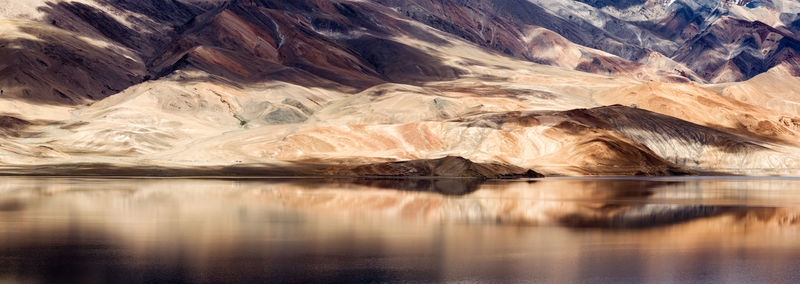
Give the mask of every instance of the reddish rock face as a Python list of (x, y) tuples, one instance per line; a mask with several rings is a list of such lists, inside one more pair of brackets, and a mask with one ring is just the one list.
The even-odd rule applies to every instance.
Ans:
[[(259, 162), (285, 171), (287, 163), (310, 163), (298, 171), (316, 170), (321, 174), (353, 174), (402, 175), (412, 172), (439, 175), (494, 177), (534, 175), (528, 169), (547, 174), (681, 174), (691, 170), (800, 168), (796, 117), (800, 114), (800, 67), (800, 16), (785, 11), (800, 11), (800, 4), (783, 9), (770, 2), (667, 1), (653, 0), (612, 1), (478, 0), (295, 0), (121, 0), (85, 0), (63, 1), (30, 0), (31, 10), (0, 19), (0, 116), (6, 118), (0, 128), (0, 164), (123, 163), (161, 167), (209, 165), (207, 169)], [(329, 161), (340, 161), (351, 166), (343, 171)]]
[[(43, 15), (40, 22), (63, 33), (52, 34), (35, 27), (22, 31), (42, 41), (14, 39), (1, 44), (3, 69), (0, 78), (9, 96), (56, 104), (79, 104), (109, 96), (139, 82), (166, 76), (177, 70), (199, 70), (239, 83), (279, 80), (303, 85), (348, 90), (360, 90), (386, 82), (409, 83), (448, 80), (461, 77), (464, 71), (444, 63), (429, 51), (401, 42), (401, 37), (443, 45), (458, 39), (510, 56), (535, 62), (602, 74), (621, 75), (637, 74), (645, 65), (638, 63), (654, 51), (689, 67), (655, 70), (673, 81), (704, 80), (710, 82), (728, 82), (748, 79), (784, 62), (798, 67), (800, 46), (794, 31), (800, 19), (789, 20), (779, 29), (763, 23), (727, 15), (727, 10), (712, 10), (708, 7), (692, 8), (678, 0), (663, 8), (650, 1), (581, 1), (589, 6), (570, 1), (557, 2), (551, 8), (539, 1), (506, 0), (440, 1), (421, 0), (327, 1), (306, 0), (294, 1), (261, 0), (257, 1), (116, 1), (100, 0), (94, 6), (78, 2), (49, 3), (38, 9)], [(633, 14), (603, 14), (599, 8), (623, 11), (627, 9), (664, 10), (663, 15), (641, 20)], [(75, 39), (80, 36), (113, 43), (114, 47), (95, 46)], [(584, 9), (564, 15), (555, 5), (571, 5)], [(533, 37), (530, 31), (539, 28), (552, 34), (539, 32)], [(699, 75), (685, 73), (690, 69)]]
[[(6, 63), (0, 82), (5, 82), (7, 95), (43, 102), (63, 104), (79, 104), (87, 100), (101, 99), (142, 81), (167, 75), (177, 70), (199, 70), (237, 82), (258, 82), (268, 80), (279, 80), (314, 87), (362, 89), (386, 82), (400, 82), (409, 83), (456, 78), (461, 72), (457, 68), (446, 66), (425, 52), (392, 39), (403, 36), (445, 44), (444, 40), (405, 20), (388, 8), (374, 4), (345, 1), (237, 1), (221, 3), (217, 5), (158, 1), (154, 0), (146, 3), (102, 2), (108, 11), (80, 3), (61, 2), (41, 8), (51, 28), (63, 32), (55, 36), (35, 29), (23, 31), (42, 40), (16, 40), (0, 45), (5, 51), (0, 61)], [(82, 36), (113, 43), (117, 49), (98, 47), (73, 38)], [(132, 14), (123, 24), (113, 13)], [(61, 74), (81, 75), (72, 82)], [(127, 56), (118, 56), (123, 48)]]

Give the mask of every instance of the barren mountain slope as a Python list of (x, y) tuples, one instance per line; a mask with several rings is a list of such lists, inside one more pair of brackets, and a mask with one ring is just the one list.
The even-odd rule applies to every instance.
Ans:
[[(643, 1), (609, 6), (599, 1), (564, 1), (546, 7), (538, 1), (148, 1), (53, 2), (9, 6), (20, 11), (3, 11), (0, 62), (0, 159), (3, 173), (92, 173), (205, 174), (209, 173), (379, 175), (410, 173), (385, 162), (416, 160), (411, 165), (442, 165), (436, 160), (447, 156), (467, 159), (466, 165), (493, 165), (476, 172), (496, 177), (511, 168), (516, 175), (528, 169), (550, 175), (659, 175), (716, 172), (744, 174), (797, 174), (800, 167), (799, 122), (794, 34), (780, 23), (760, 24), (752, 18), (767, 15), (763, 7), (715, 6), (705, 3)], [(736, 81), (754, 77), (744, 82), (706, 85), (702, 81)], [(681, 34), (664, 33), (673, 25)], [(647, 8), (645, 16), (631, 12)], [(584, 38), (594, 32), (599, 38)]]

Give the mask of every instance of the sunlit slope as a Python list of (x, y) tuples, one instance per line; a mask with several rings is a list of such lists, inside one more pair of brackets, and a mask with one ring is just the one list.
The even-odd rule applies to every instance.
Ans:
[[(552, 15), (581, 16), (598, 25), (629, 14), (623, 10), (573, 3), (550, 7), (581, 7), (573, 13), (531, 8), (520, 15), (497, 3), (480, 2), (492, 13), (509, 17), (487, 22), (484, 31), (467, 17), (473, 4), (421, 1), (414, 6), (380, 1), (239, 1), (219, 3), (192, 1), (127, 3), (129, 2), (53, 2), (25, 17), (8, 12), (0, 22), (2, 47), (8, 51), (0, 56), (0, 160), (4, 172), (46, 173), (55, 167), (67, 173), (71, 165), (85, 164), (140, 168), (241, 167), (271, 169), (293, 165), (292, 174), (313, 173), (357, 174), (348, 170), (384, 162), (462, 157), (475, 163), (501, 164), (553, 175), (660, 175), (698, 173), (765, 174), (797, 174), (800, 167), (798, 102), (793, 40), (785, 29), (733, 19), (710, 19), (702, 36), (717, 36), (729, 29), (746, 36), (759, 36), (757, 44), (779, 59), (758, 58), (773, 67), (769, 72), (730, 77), (743, 82), (708, 85), (703, 81), (720, 81), (716, 72), (697, 67), (710, 61), (739, 69), (754, 61), (723, 63), (729, 50), (743, 50), (738, 39), (726, 38), (724, 49), (700, 49), (690, 45), (703, 40), (680, 34), (669, 41), (650, 25), (619, 24), (643, 36), (639, 45), (631, 43), (636, 33), (610, 37), (617, 30), (603, 30), (601, 42), (588, 45), (587, 30), (597, 30)], [(453, 31), (405, 10), (416, 7), (453, 16)], [(644, 15), (641, 20), (654, 21), (665, 15), (680, 16), (672, 7)], [(685, 50), (679, 59), (660, 52)], [(330, 165), (348, 165), (342, 172), (328, 171)], [(609, 15), (587, 16), (602, 8)], [(101, 11), (102, 6), (116, 12), (111, 15)], [(675, 23), (688, 30), (693, 23)], [(557, 22), (571, 29), (555, 29)]]
[[(446, 156), (460, 156), (476, 162), (509, 164), (532, 169), (547, 174), (585, 175), (683, 174), (688, 170), (745, 173), (767, 169), (790, 172), (797, 165), (792, 140), (795, 132), (776, 123), (779, 117), (774, 112), (723, 97), (700, 86), (674, 83), (643, 83), (630, 79), (601, 76), (534, 64), (488, 53), (468, 45), (459, 45), (440, 51), (443, 62), (471, 62), (461, 66), (468, 74), (459, 80), (432, 82), (424, 85), (384, 84), (354, 94), (277, 82), (236, 86), (203, 73), (188, 72), (135, 86), (119, 94), (72, 112), (73, 117), (58, 126), (30, 126), (28, 130), (39, 134), (19, 140), (28, 144), (47, 146), (67, 158), (38, 158), (37, 162), (50, 164), (84, 162), (147, 166), (169, 166), (280, 165), (286, 162), (323, 163), (330, 161), (357, 164), (402, 160), (436, 159)], [(780, 133), (771, 136), (753, 129), (731, 129), (743, 121), (757, 123), (764, 120)], [(620, 102), (628, 102), (636, 105), (601, 107)], [(698, 98), (698, 92), (713, 99), (708, 103)]]

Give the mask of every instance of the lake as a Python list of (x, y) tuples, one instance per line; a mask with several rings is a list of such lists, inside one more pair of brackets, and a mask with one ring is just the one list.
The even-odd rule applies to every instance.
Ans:
[(610, 178), (552, 178), (517, 181), (506, 180), (485, 182), (455, 179), (428, 180), (280, 178), (218, 179), (78, 178), (0, 177), (0, 283), (131, 283), (264, 282), (275, 283), (344, 282), (600, 282), (755, 282), (800, 283), (800, 178), (714, 177)]

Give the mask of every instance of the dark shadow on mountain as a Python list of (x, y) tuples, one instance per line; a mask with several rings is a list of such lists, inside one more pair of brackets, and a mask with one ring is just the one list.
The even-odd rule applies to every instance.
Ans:
[[(796, 70), (800, 70), (797, 64), (800, 51), (800, 42), (795, 35), (788, 32), (784, 29), (779, 29), (758, 21), (751, 21), (729, 17), (725, 17), (715, 21), (703, 31), (685, 42), (673, 55), (674, 60), (684, 64), (712, 83), (714, 79), (725, 81), (744, 81), (764, 72), (782, 63), (787, 63)], [(722, 74), (726, 77), (716, 78)], [(769, 34), (769, 39), (764, 38)]]
[(35, 125), (32, 122), (15, 117), (14, 116), (0, 115), (0, 137), (5, 136), (19, 137), (24, 130), (30, 126)]
[[(685, 141), (690, 143), (717, 147), (719, 150), (729, 153), (741, 153), (747, 151), (765, 150), (766, 148), (756, 143), (753, 139), (763, 142), (782, 143), (791, 143), (773, 137), (747, 131), (748, 137), (744, 137), (724, 132), (714, 128), (696, 124), (677, 118), (653, 112), (647, 110), (619, 105), (614, 105), (584, 110), (578, 110), (586, 113), (600, 121), (605, 121), (609, 125), (600, 128), (606, 128), (624, 133), (626, 129), (633, 129), (639, 132), (646, 132), (665, 140), (674, 139)], [(628, 137), (634, 140), (642, 140), (635, 137)]]
[[(418, 83), (452, 78), (461, 73), (454, 72), (442, 76), (441, 70), (458, 70), (444, 64), (439, 59), (413, 47), (385, 38), (394, 36), (407, 35), (429, 39), (436, 43), (447, 44), (443, 40), (417, 27), (391, 17), (374, 5), (347, 2), (275, 1), (235, 1), (196, 17), (183, 28), (184, 32), (168, 47), (151, 62), (151, 67), (160, 77), (187, 66), (243, 83), (260, 82), (270, 80), (284, 81), (310, 87), (340, 87), (335, 84), (361, 90), (386, 82), (409, 83)], [(239, 38), (233, 34), (227, 34), (225, 25), (243, 23), (254, 28), (257, 34), (273, 45), (258, 49), (247, 45), (253, 38)], [(363, 36), (381, 41), (380, 50), (365, 53), (366, 47), (354, 46), (351, 41), (356, 35), (367, 33)], [(213, 51), (220, 60), (210, 61), (195, 50), (199, 47), (206, 51)], [(308, 18), (308, 23), (296, 22), (296, 17)], [(176, 55), (181, 56), (177, 61), (171, 62)], [(230, 65), (219, 64), (230, 61)]]
[(792, 32), (796, 33), (800, 32), (800, 14), (797, 19), (790, 23), (787, 28), (791, 29), (792, 31)]
[[(38, 10), (50, 16), (46, 20), (54, 26), (72, 31), (81, 33), (86, 31), (72, 25), (88, 24), (103, 36), (125, 46), (136, 49), (141, 47), (140, 45), (144, 43), (137, 32), (120, 23), (105, 12), (91, 6), (78, 2), (60, 2), (58, 3), (47, 3), (49, 7), (40, 7)], [(73, 16), (75, 19), (68, 18)]]
[[(689, 38), (698, 31), (692, 28), (698, 29), (703, 24), (704, 20), (703, 16), (697, 13), (691, 8), (680, 2), (675, 3), (681, 6), (664, 18), (656, 21), (640, 22), (633, 22), (631, 23), (648, 30), (665, 39), (681, 42), (685, 39)], [(672, 54), (666, 52), (665, 56), (671, 57)]]
[[(418, 83), (456, 78), (463, 73), (460, 69), (446, 65), (438, 58), (420, 49), (389, 39), (390, 37), (407, 36), (446, 46), (447, 41), (423, 29), (390, 15), (395, 11), (378, 5), (354, 2), (276, 1), (234, 1), (217, 3), (172, 1), (168, 0), (124, 1), (103, 0), (98, 3), (107, 9), (103, 10), (78, 2), (50, 2), (39, 8), (50, 25), (91, 38), (110, 41), (131, 49), (145, 62), (145, 70), (132, 80), (116, 80), (111, 84), (89, 80), (77, 88), (60, 88), (53, 92), (36, 91), (30, 96), (65, 97), (52, 100), (59, 103), (78, 104), (85, 98), (91, 100), (103, 98), (142, 81), (161, 78), (182, 70), (198, 70), (240, 85), (268, 81), (282, 81), (307, 87), (329, 88), (353, 93), (385, 82)], [(77, 67), (90, 78), (116, 75), (118, 70), (97, 67), (93, 60), (83, 55), (77, 57)], [(98, 90), (102, 94), (96, 94), (92, 84), (110, 86), (108, 90)], [(124, 25), (110, 14), (127, 14)], [(120, 50), (108, 50), (121, 59)], [(115, 65), (122, 65), (112, 60), (100, 60)], [(60, 44), (59, 40), (51, 40), (52, 44)], [(50, 74), (45, 69), (38, 74)]]
[(585, 3), (594, 7), (598, 8), (602, 8), (610, 6), (619, 9), (625, 9), (634, 6), (644, 4), (648, 1), (646, 0), (575, 0), (579, 2)]
[(141, 82), (147, 77), (144, 66), (135, 60), (121, 55), (118, 49), (112, 46), (108, 47), (97, 46), (84, 39), (67, 34), (44, 32), (35, 28), (21, 27), (20, 31), (36, 37), (37, 40), (26, 39), (0, 40), (0, 65), (5, 65), (0, 72), (0, 84), (3, 90), (2, 97), (11, 97), (35, 103), (66, 105), (77, 105), (93, 100), (98, 100), (117, 93), (134, 84)]
[[(190, 6), (179, 1), (161, 0), (151, 0), (135, 1), (123, 0), (119, 1), (101, 0), (97, 3), (107, 8), (100, 9), (78, 2), (49, 2), (38, 10), (44, 13), (46, 22), (56, 27), (75, 32), (90, 37), (103, 37), (135, 50), (146, 60), (156, 52), (160, 46), (166, 44), (177, 34), (176, 29), (204, 11), (200, 6)], [(124, 18), (131, 27), (119, 22), (110, 15), (110, 11), (139, 14), (141, 16), (128, 16)]]
[[(148, 22), (133, 16), (125, 18), (132, 26), (121, 23), (108, 12), (79, 2), (48, 2), (37, 10), (45, 14), (43, 26), (21, 26), (19, 30), (32, 36), (37, 40), (21, 39), (0, 41), (0, 65), (6, 65), (0, 73), (0, 83), (3, 87), (3, 96), (16, 98), (36, 103), (64, 105), (77, 105), (107, 97), (153, 77), (142, 62), (160, 46), (169, 41), (174, 34), (171, 29), (171, 24), (185, 20), (188, 12), (180, 12), (174, 9), (165, 9), (165, 5), (183, 5), (176, 1), (155, 0), (147, 3), (162, 3), (149, 10), (159, 10), (160, 15), (170, 14), (171, 23)], [(148, 4), (143, 1), (104, 1), (100, 5), (118, 4), (127, 7), (147, 8)], [(64, 33), (49, 31), (50, 27), (62, 29)], [(105, 45), (96, 42), (108, 42), (113, 44)]]
[[(492, 0), (460, 1), (456, 0), (432, 1), (376, 0), (378, 3), (392, 7), (405, 16), (447, 33), (452, 34), (468, 41), (504, 54), (528, 60), (535, 60), (531, 56), (528, 44), (517, 35), (525, 33), (525, 28), (530, 25), (542, 27), (555, 32), (578, 44), (603, 50), (627, 59), (637, 59), (647, 53), (645, 49), (628, 43), (580, 18), (563, 18), (552, 14), (536, 4), (523, 0)], [(479, 25), (475, 25), (474, 19), (486, 19)]]
[(194, 1), (190, 2), (186, 1), (164, 0), (99, 0), (102, 5), (113, 7), (120, 10), (133, 12), (138, 14), (147, 15), (157, 22), (167, 24), (181, 24), (206, 10), (213, 8), (216, 4), (210, 1), (206, 3), (202, 1)]
[(416, 48), (391, 40), (369, 36), (364, 36), (352, 40), (348, 40), (346, 43), (371, 65), (379, 74), (388, 81), (402, 83), (419, 83), (429, 81), (438, 81), (451, 80), (457, 78), (465, 72), (463, 70), (443, 64), (441, 60)]

